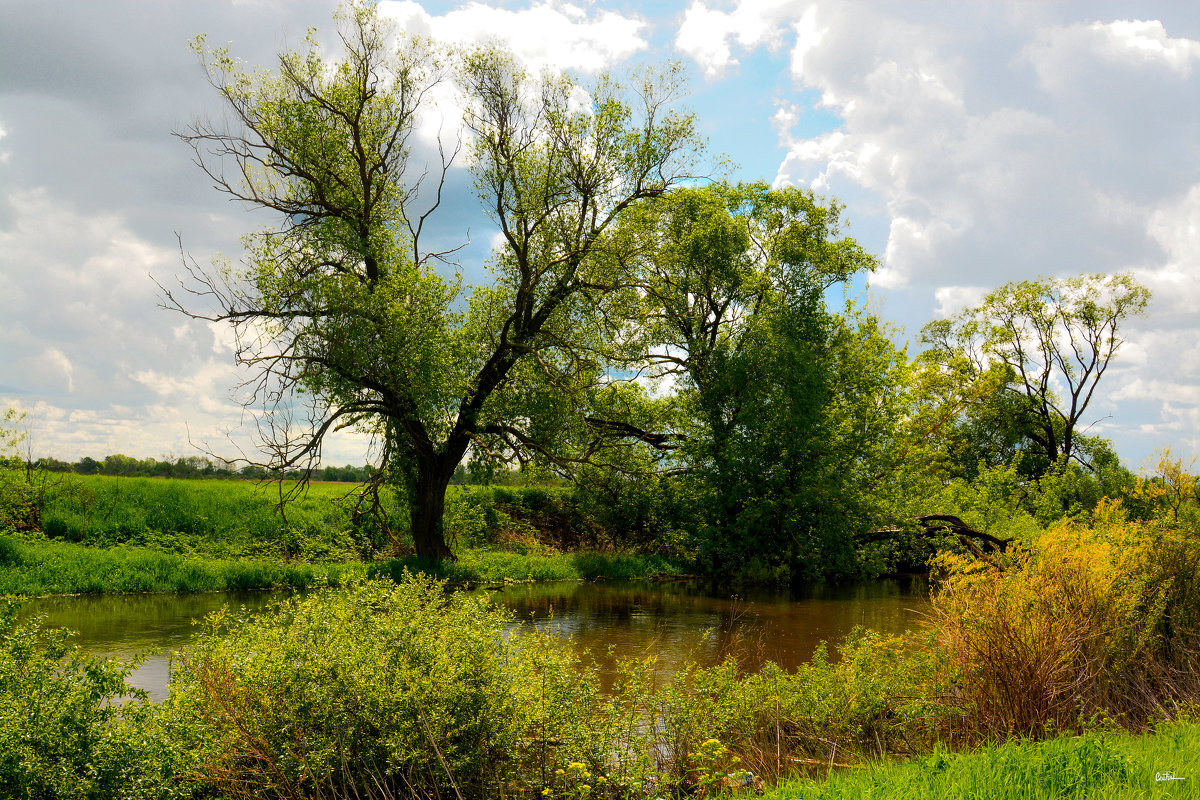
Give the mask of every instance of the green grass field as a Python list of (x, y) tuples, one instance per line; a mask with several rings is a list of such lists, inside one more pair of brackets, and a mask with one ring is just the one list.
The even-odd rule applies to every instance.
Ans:
[(946, 800), (1047, 800), (1051, 798), (1091, 798), (1109, 800), (1144, 798), (1200, 798), (1200, 723), (1171, 723), (1160, 725), (1155, 732), (1141, 735), (1096, 732), (1038, 742), (1010, 742), (967, 753), (950, 753), (939, 750), (930, 755), (905, 763), (876, 763), (860, 768), (833, 772), (827, 777), (786, 782), (765, 792), (764, 800), (881, 800), (919, 798)]
[(542, 540), (570, 531), (574, 521), (564, 489), (451, 486), (447, 497), (446, 532), (459, 560), (436, 566), (406, 553), (404, 510), (393, 497), (384, 496), (392, 527), (353, 518), (356, 484), (316, 483), (286, 505), (286, 516), (277, 509), (279, 486), (234, 480), (66, 476), (48, 486), (42, 515), (43, 535), (0, 534), (0, 592), (31, 595), (120, 592), (188, 592), (309, 586), (343, 583), (369, 573), (399, 578), (405, 569), (426, 572), (451, 581), (484, 583), (511, 580), (557, 580), (642, 578), (658, 573), (683, 571), (681, 566), (659, 557), (578, 549), (566, 552)]
[(354, 484), (316, 484), (287, 504), (283, 515), (277, 508), (279, 486), (246, 481), (149, 478), (121, 478), (106, 476), (67, 476), (48, 489), (42, 519), (44, 532), (48, 539), (100, 547), (131, 545), (166, 552), (215, 558), (300, 558), (307, 561), (340, 561), (356, 559), (386, 544), (382, 531), (355, 525), (352, 517)]

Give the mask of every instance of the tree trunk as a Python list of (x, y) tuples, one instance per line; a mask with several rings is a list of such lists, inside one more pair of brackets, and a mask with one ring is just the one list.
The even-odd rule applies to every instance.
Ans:
[(419, 469), (410, 512), (411, 529), (416, 555), (439, 561), (446, 559), (454, 560), (454, 556), (445, 541), (443, 522), (445, 496), (451, 473), (435, 469)]

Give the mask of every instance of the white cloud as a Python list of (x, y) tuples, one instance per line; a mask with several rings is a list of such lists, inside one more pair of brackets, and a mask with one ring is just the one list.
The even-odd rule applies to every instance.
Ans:
[[(495, 42), (507, 46), (529, 71), (572, 71), (594, 74), (614, 68), (648, 46), (642, 31), (648, 26), (639, 18), (553, 0), (532, 3), (525, 9), (494, 8), (474, 1), (437, 17), (413, 0), (382, 0), (379, 10), (408, 34), (427, 37), (446, 44), (465, 45)], [(440, 141), (449, 153), (461, 140), (464, 111), (460, 91), (447, 79), (431, 89), (428, 106), (419, 113), (417, 133), (432, 153)]]
[[(1134, 42), (1174, 64), (1191, 60), (1194, 42), (1161, 36), (1163, 25), (1039, 26), (1034, 16), (1006, 14), (989, 7), (975, 26), (918, 12), (916, 6), (828, 3), (805, 10), (798, 30), (821, 31), (796, 40), (792, 70), (798, 86), (819, 92), (821, 103), (844, 119), (838, 130), (812, 138), (783, 136), (789, 149), (776, 180), (842, 196), (865, 191), (878, 197), (887, 216), (886, 264), (876, 281), (887, 288), (932, 287), (953, 281), (963, 269), (985, 270), (996, 284), (1038, 273), (1130, 268), (1147, 249), (1146, 197), (1179, 189), (1180, 171), (1196, 174), (1195, 144), (1187, 132), (1200, 122), (1200, 104), (1174, 104), (1181, 72), (1176, 68), (1126, 78), (1111, 92), (1112, 58), (1092, 41), (1102, 34), (1127, 49)], [(775, 118), (781, 129), (800, 116), (785, 106)], [(1160, 90), (1167, 91), (1167, 102), (1148, 102)]]
[(1165, 262), (1139, 271), (1139, 277), (1154, 291), (1156, 298), (1155, 313), (1169, 314), (1177, 323), (1194, 326), (1197, 321), (1197, 310), (1200, 306), (1200, 182), (1190, 188), (1182, 197), (1167, 199), (1148, 216), (1147, 227), (1148, 233), (1161, 247), (1167, 257)]
[(934, 295), (939, 305), (934, 312), (936, 316), (943, 318), (950, 317), (969, 307), (977, 306), (992, 287), (970, 286), (945, 286), (935, 290)]
[(1060, 91), (1099, 69), (1111, 68), (1128, 73), (1149, 75), (1154, 71), (1175, 73), (1178, 78), (1189, 78), (1195, 62), (1200, 62), (1200, 43), (1189, 39), (1169, 36), (1162, 22), (1158, 20), (1123, 20), (1108, 22), (1083, 22), (1060, 26), (1048, 26), (1040, 31), (1025, 54), (1037, 71), (1041, 86), (1050, 93)]
[(795, 24), (796, 39), (791, 58), (791, 68), (794, 75), (804, 75), (804, 64), (807, 53), (820, 45), (829, 28), (818, 27), (816, 6), (809, 6)]
[[(730, 39), (745, 49), (764, 46), (773, 51), (782, 46), (784, 23), (796, 14), (795, 0), (742, 0), (731, 13), (710, 9), (700, 0), (695, 0), (687, 10), (675, 40), (675, 48), (694, 59), (709, 79), (718, 78), (740, 62), (731, 54)], [(804, 31), (808, 40), (820, 33), (810, 24)]]
[(723, 12), (710, 10), (699, 2), (694, 2), (687, 10), (684, 21), (678, 32), (675, 44), (676, 48), (694, 59), (708, 78), (720, 77), (728, 67), (738, 64), (732, 56), (728, 40), (729, 33), (726, 28), (729, 15)]
[[(46, 425), (39, 433), (40, 444), (57, 457), (102, 456), (109, 452), (158, 453), (163, 448), (185, 451), (189, 416), (196, 430), (216, 429), (231, 415), (231, 404), (224, 399), (238, 378), (222, 334), (199, 323), (174, 317), (156, 307), (156, 287), (149, 274), (164, 275), (177, 269), (178, 254), (134, 235), (120, 214), (81, 214), (43, 189), (12, 192), (9, 196), (17, 213), (10, 229), (0, 231), (0, 285), (12, 282), (21, 290), (0, 297), (0, 372), (9, 395)], [(169, 397), (170, 405), (157, 404), (158, 397)]]
[[(1104, 382), (1106, 409), (1118, 421), (1106, 430), (1132, 431), (1116, 404), (1156, 402), (1148, 429), (1179, 432), (1200, 400), (1200, 349), (1200, 154), (1194, 138), (1200, 127), (1200, 45), (1163, 20), (1065, 19), (1075, 12), (1069, 7), (824, 2), (794, 9), (791, 72), (797, 88), (820, 97), (819, 106), (842, 119), (836, 129), (813, 136), (796, 135), (805, 111), (784, 99), (773, 121), (788, 151), (774, 182), (802, 186), (846, 200), (851, 220), (876, 211), (883, 263), (871, 283), (910, 301), (910, 332), (932, 315), (946, 315), (976, 300), (975, 289), (1046, 275), (1130, 270), (1156, 294), (1149, 316), (1126, 323), (1127, 344)], [(710, 47), (709, 64), (721, 67), (722, 53)], [(730, 34), (709, 40), (729, 47)]]
[(1139, 377), (1128, 381), (1116, 391), (1110, 394), (1110, 400), (1117, 401), (1130, 399), (1161, 400), (1164, 408), (1174, 412), (1176, 406), (1183, 405), (1194, 406), (1200, 404), (1200, 387), (1196, 386)]
[(50, 367), (52, 371), (60, 373), (65, 380), (65, 389), (68, 394), (74, 393), (75, 389), (73, 378), (74, 367), (63, 351), (57, 347), (47, 347), (41, 355), (41, 360)]
[(504, 43), (531, 69), (575, 70), (587, 73), (597, 73), (612, 67), (646, 48), (648, 43), (641, 33), (647, 24), (639, 18), (553, 0), (532, 3), (528, 8), (515, 10), (491, 7), (478, 2), (472, 2), (440, 16), (431, 15), (413, 0), (385, 0), (378, 5), (383, 14), (394, 19), (408, 32), (452, 43), (479, 43), (497, 41)]

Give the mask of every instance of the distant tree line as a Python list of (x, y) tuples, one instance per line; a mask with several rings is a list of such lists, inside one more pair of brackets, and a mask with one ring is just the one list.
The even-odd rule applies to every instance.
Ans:
[[(50, 457), (43, 457), (33, 462), (36, 468), (50, 472), (131, 477), (264, 479), (302, 479), (304, 470), (292, 470), (281, 473), (270, 471), (258, 465), (241, 465), (219, 459), (215, 460), (200, 456), (164, 456), (162, 460), (151, 458), (139, 459), (122, 454), (113, 454), (99, 460), (86, 456), (73, 463)], [(368, 465), (356, 466), (348, 464), (344, 466), (328, 466), (315, 468), (309, 476), (310, 480), (341, 482), (366, 482), (374, 473), (374, 468)]]
[[(73, 463), (52, 457), (43, 457), (32, 461), (31, 468), (48, 472), (133, 477), (261, 479), (283, 479), (300, 480), (305, 477), (303, 469), (273, 471), (256, 464), (243, 464), (200, 456), (165, 456), (160, 460), (152, 457), (140, 459), (122, 454), (112, 454), (99, 460), (86, 456)], [(454, 484), (517, 486), (531, 485), (554, 486), (566, 484), (561, 478), (546, 471), (497, 468), (479, 464), (459, 466), (450, 482)], [(375, 475), (376, 468), (370, 465), (355, 466), (347, 464), (343, 466), (317, 466), (307, 478), (311, 481), (365, 483)]]

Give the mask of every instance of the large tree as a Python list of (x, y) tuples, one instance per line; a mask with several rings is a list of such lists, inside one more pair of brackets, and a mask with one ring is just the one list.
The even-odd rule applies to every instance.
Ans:
[(978, 306), (967, 308), (953, 318), (930, 323), (923, 329), (923, 340), (931, 347), (924, 358), (961, 387), (983, 387), (972, 402), (962, 405), (965, 413), (957, 420), (950, 438), (965, 459), (1005, 463), (1020, 451), (1042, 471), (1064, 459), (1087, 463), (1084, 433), (1088, 426), (1085, 415), (1098, 385), (1124, 341), (1122, 333), (1128, 319), (1144, 312), (1151, 294), (1128, 274), (1086, 274), (1074, 277), (1010, 283), (989, 292)]
[[(305, 50), (283, 53), (275, 70), (247, 71), (223, 49), (210, 49), (199, 39), (196, 47), (230, 117), (223, 125), (199, 122), (180, 137), (194, 147), (197, 161), (223, 193), (278, 214), (277, 226), (248, 235), (242, 265), (190, 266), (189, 298), (165, 293), (165, 305), (197, 317), (229, 323), (237, 335), (237, 360), (250, 369), (246, 405), (258, 407), (265, 461), (275, 469), (315, 465), (327, 432), (351, 425), (377, 436), (384, 471), (408, 493), (416, 552), (435, 558), (451, 557), (441, 526), (446, 485), (470, 448), (508, 456), (551, 452), (564, 413), (587, 419), (589, 403), (607, 411), (588, 428), (596, 435), (626, 435), (619, 404), (603, 403), (607, 385), (595, 344), (606, 336), (605, 297), (620, 281), (610, 271), (619, 260), (594, 257), (611, 225), (634, 203), (668, 192), (687, 171), (697, 143), (690, 117), (670, 110), (681, 86), (675, 72), (642, 74), (630, 88), (606, 76), (585, 90), (562, 75), (529, 76), (507, 53), (486, 47), (445, 57), (426, 41), (395, 37), (370, 1), (343, 7), (338, 24), (343, 56), (327, 62), (311, 37)], [(490, 263), (492, 283), (472, 287), (446, 266), (451, 253), (426, 250), (422, 232), (440, 206), (443, 186), (456, 152), (428, 162), (415, 156), (417, 124), (439, 82), (457, 83), (466, 108), (464, 140), (480, 198), (503, 238)], [(213, 311), (196, 310), (196, 296), (216, 305)]]
[(621, 221), (621, 233), (634, 243), (617, 251), (633, 260), (643, 367), (650, 376), (668, 382), (677, 411), (676, 471), (700, 491), (702, 548), (716, 570), (730, 570), (753, 558), (769, 566), (786, 564), (799, 576), (853, 571), (852, 526), (866, 523), (862, 501), (879, 466), (875, 451), (887, 442), (894, 419), (896, 353), (873, 319), (850, 308), (840, 313), (827, 307), (826, 291), (875, 266), (875, 260), (844, 233), (840, 207), (802, 189), (770, 189), (765, 184), (719, 185), (681, 189), (645, 205)]

